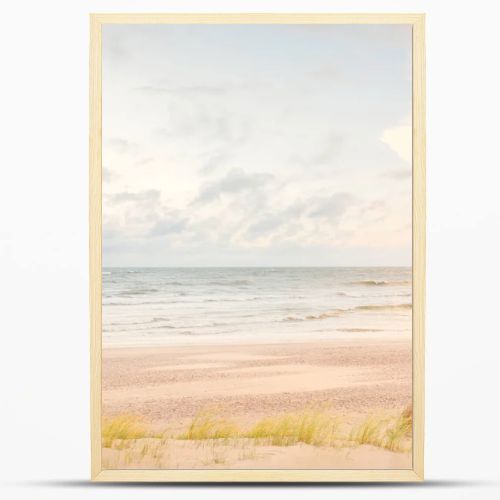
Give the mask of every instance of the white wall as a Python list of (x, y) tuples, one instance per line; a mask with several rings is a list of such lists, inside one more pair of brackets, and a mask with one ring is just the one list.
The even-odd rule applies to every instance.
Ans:
[[(284, 11), (285, 2), (273, 1), (108, 1), (50, 0), (28, 2), (20, 0), (2, 4), (0, 100), (1, 131), (0, 238), (2, 337), (1, 352), (0, 472), (9, 498), (81, 498), (110, 496), (116, 498), (202, 495), (206, 498), (249, 498), (266, 491), (211, 488), (207, 490), (147, 488), (140, 491), (79, 484), (89, 477), (87, 210), (88, 51), (88, 12), (177, 11)], [(404, 12), (421, 11), (427, 12), (428, 128), (428, 262), (426, 474), (430, 485), (410, 488), (352, 487), (339, 492), (326, 489), (272, 489), (277, 498), (297, 498), (305, 494), (324, 498), (336, 493), (345, 498), (395, 498), (404, 493), (409, 498), (432, 496), (443, 498), (499, 498), (498, 471), (500, 440), (498, 429), (500, 406), (498, 393), (500, 334), (498, 314), (500, 278), (499, 135), (498, 1), (300, 1), (286, 0), (286, 11)]]

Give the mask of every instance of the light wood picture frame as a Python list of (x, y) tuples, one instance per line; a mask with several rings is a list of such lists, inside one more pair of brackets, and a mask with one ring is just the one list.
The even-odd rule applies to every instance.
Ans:
[[(119, 482), (124, 481), (165, 482), (369, 482), (375, 481), (410, 482), (422, 481), (424, 477), (424, 322), (425, 300), (425, 73), (424, 14), (283, 14), (279, 13), (259, 14), (124, 14), (90, 14), (90, 150), (89, 197), (90, 211), (90, 352), (91, 374), (91, 478), (95, 481)], [(129, 25), (167, 24), (218, 24), (249, 25), (253, 24), (354, 25), (391, 25), (395, 24), (412, 25), (412, 226), (412, 314), (411, 318), (412, 336), (412, 385), (413, 427), (411, 455), (412, 468), (404, 469), (177, 469), (103, 469), (101, 450), (102, 412), (102, 255), (102, 202), (103, 198), (102, 163), (103, 142), (102, 137), (103, 104), (102, 99), (102, 27), (110, 24)]]

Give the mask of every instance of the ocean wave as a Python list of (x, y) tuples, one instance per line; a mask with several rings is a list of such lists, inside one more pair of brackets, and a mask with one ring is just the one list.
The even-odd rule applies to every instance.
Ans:
[(221, 281), (216, 281), (208, 282), (207, 285), (210, 286), (237, 286), (252, 285), (255, 283), (254, 282), (250, 280), (246, 280), (242, 279), (244, 280)]
[(293, 322), (315, 320), (319, 320), (342, 316), (342, 315), (352, 313), (359, 311), (407, 311), (412, 309), (412, 303), (405, 303), (403, 304), (374, 304), (362, 305), (345, 309), (334, 309), (317, 314), (312, 314), (301, 317), (292, 315), (286, 317), (281, 321), (288, 322)]
[(350, 333), (354, 333), (373, 332), (377, 332), (384, 331), (383, 329), (369, 328), (338, 328), (337, 331), (345, 332)]
[(146, 289), (141, 289), (129, 290), (121, 292), (116, 295), (120, 296), (123, 296), (144, 295), (151, 293), (158, 292), (159, 290), (155, 288), (144, 288)]
[(110, 322), (105, 325), (106, 326), (129, 326), (142, 325), (146, 325), (151, 323), (151, 321), (140, 321), (134, 322), (136, 321), (132, 321), (128, 322)]
[(349, 298), (377, 298), (400, 297), (408, 297), (412, 296), (412, 292), (408, 292), (394, 293), (383, 294), (377, 293), (376, 295), (364, 294), (357, 294), (340, 291), (336, 295)]
[[(161, 322), (170, 321), (170, 319), (166, 317), (152, 317), (154, 318), (143, 321), (112, 321), (106, 324), (109, 326), (125, 326), (146, 325), (150, 325)], [(172, 326), (160, 325), (159, 328), (164, 326), (170, 328), (175, 328)]]
[[(173, 330), (177, 328), (170, 325), (164, 325), (152, 326), (151, 323), (136, 323), (132, 322), (130, 323), (125, 323), (119, 324), (115, 323), (111, 323), (107, 325), (103, 325), (103, 331), (117, 333), (115, 332), (128, 331), (147, 332), (153, 330)], [(133, 327), (128, 329), (109, 329), (114, 326), (124, 327), (128, 326)], [(135, 325), (141, 325), (144, 327), (138, 327)]]
[(333, 317), (337, 317), (341, 315), (350, 311), (350, 309), (333, 309), (335, 310), (328, 311), (315, 315), (311, 314), (303, 317), (293, 316), (293, 315), (285, 317), (282, 321), (288, 322), (303, 321), (316, 320), (325, 319)]
[(358, 306), (353, 309), (363, 311), (385, 311), (400, 310), (400, 311), (407, 310), (412, 310), (412, 303), (404, 303), (400, 304), (370, 305), (364, 305)]
[(251, 297), (239, 299), (229, 298), (224, 298), (220, 297), (222, 298), (210, 299), (205, 299), (200, 302), (205, 303), (216, 303), (237, 302), (251, 302), (256, 301), (263, 300), (263, 297)]
[(220, 298), (218, 299), (205, 299), (201, 302), (206, 303), (211, 303), (230, 302), (241, 302), (246, 300), (236, 299), (226, 299)]
[[(154, 301), (131, 302), (127, 301), (113, 302), (103, 302), (103, 306), (124, 306), (131, 307), (129, 306), (150, 305), (169, 305), (173, 304), (184, 303), (184, 301), (178, 301), (172, 300), (168, 301), (162, 300)], [(121, 297), (127, 298), (127, 296), (123, 296)], [(133, 296), (128, 298), (134, 298)]]
[(329, 311), (316, 315), (307, 315), (304, 320), (318, 320), (330, 318), (335, 317), (337, 317), (347, 312), (349, 312), (349, 310), (344, 310), (338, 309), (340, 310), (335, 310)]
[(361, 280), (357, 281), (353, 281), (348, 284), (355, 285), (378, 286), (396, 286), (411, 285), (412, 281), (410, 280), (397, 280), (393, 281), (385, 280)]
[(302, 318), (294, 316), (287, 316), (281, 321), (288, 322), (295, 322), (304, 321), (304, 318)]

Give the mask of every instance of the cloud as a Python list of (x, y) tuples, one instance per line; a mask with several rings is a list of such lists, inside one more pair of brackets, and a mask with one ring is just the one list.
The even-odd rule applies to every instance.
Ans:
[(189, 225), (189, 212), (170, 208), (162, 202), (161, 192), (157, 188), (135, 192), (126, 191), (105, 195), (104, 199), (105, 205), (103, 225), (108, 243), (113, 240), (115, 245), (122, 242), (129, 246), (132, 242), (141, 245), (148, 240), (175, 234), (180, 234)]
[(314, 207), (308, 214), (309, 217), (327, 218), (331, 221), (337, 219), (345, 213), (354, 199), (352, 195), (348, 193), (338, 193), (328, 197), (318, 198), (312, 202)]
[(308, 167), (329, 165), (336, 160), (339, 154), (343, 140), (339, 135), (330, 134), (321, 144), (316, 147), (314, 152), (304, 153), (295, 153), (290, 159), (291, 162)]
[(109, 36), (109, 33), (106, 33), (106, 43), (103, 43), (102, 49), (104, 62), (107, 63), (121, 63), (126, 61), (130, 59), (131, 55), (130, 51), (125, 47), (123, 43), (123, 39), (120, 37)]
[(227, 89), (221, 86), (197, 85), (175, 86), (170, 85), (148, 85), (134, 88), (135, 90), (146, 94), (151, 94), (155, 95), (160, 94), (167, 94), (191, 96), (196, 94), (220, 96), (226, 94)]
[(246, 232), (246, 235), (252, 237), (260, 237), (266, 235), (275, 230), (287, 222), (287, 218), (284, 217), (283, 214), (277, 214), (273, 215), (269, 214), (264, 214), (262, 218), (255, 223), (250, 226)]
[(326, 64), (313, 70), (308, 74), (315, 79), (326, 80), (336, 80), (340, 77), (340, 73), (338, 67), (332, 64)]
[(269, 183), (273, 178), (272, 174), (260, 173), (247, 174), (243, 169), (238, 169), (234, 168), (227, 173), (224, 177), (214, 182), (206, 184), (201, 190), (194, 203), (203, 203), (210, 202), (219, 198), (224, 194), (232, 194), (259, 189)]
[(331, 224), (337, 222), (350, 206), (351, 202), (354, 202), (354, 197), (348, 193), (339, 193), (328, 197), (311, 197), (305, 200), (299, 200), (276, 212), (268, 211), (261, 215), (257, 221), (249, 226), (245, 234), (251, 238), (257, 238), (279, 234), (288, 238), (293, 238), (303, 230), (308, 220), (312, 220), (320, 218), (325, 219)]
[(370, 211), (380, 210), (386, 208), (387, 204), (384, 200), (373, 200), (363, 207), (363, 210)]
[(200, 169), (200, 173), (204, 174), (208, 174), (212, 172), (221, 166), (225, 164), (230, 157), (229, 153), (219, 151), (212, 155), (205, 161), (203, 165)]
[(208, 84), (206, 80), (199, 84), (158, 80), (142, 86), (134, 87), (134, 91), (155, 96), (162, 94), (191, 97), (199, 95), (204, 97), (215, 96), (225, 96), (231, 92), (249, 91), (253, 93), (258, 89), (272, 88), (273, 83), (268, 81), (256, 80), (250, 83), (244, 79), (241, 78), (237, 79), (230, 79)]
[(136, 167), (137, 166), (140, 166), (152, 163), (154, 160), (154, 158), (150, 157), (145, 157), (147, 158), (143, 158), (135, 162)]
[[(234, 36), (234, 26), (141, 26), (112, 25), (103, 28), (106, 77), (103, 82), (106, 105), (103, 110), (104, 163), (103, 240), (113, 252), (103, 256), (110, 264), (167, 265), (202, 265), (337, 264), (338, 249), (354, 245), (395, 247), (406, 243), (395, 231), (407, 220), (412, 165), (401, 160), (401, 138), (411, 122), (401, 121), (411, 109), (411, 84), (404, 79), (403, 70), (411, 66), (411, 27), (395, 34), (392, 26), (243, 26), (241, 36)], [(347, 263), (362, 265), (367, 251), (362, 258), (348, 252)], [(403, 50), (394, 50), (396, 36)], [(379, 205), (372, 200), (383, 199), (388, 205)]]
[(407, 163), (412, 164), (412, 126), (407, 124), (386, 129), (383, 133), (380, 140), (387, 145)]
[(296, 223), (299, 218), (306, 212), (308, 204), (300, 200), (293, 203), (285, 208), (274, 213), (264, 213), (257, 222), (254, 223), (247, 229), (246, 234), (250, 237), (257, 237), (265, 236), (277, 230), (281, 231), (283, 229), (288, 231), (291, 225), (295, 230), (299, 227)]
[(122, 154), (125, 153), (133, 153), (137, 152), (138, 148), (137, 144), (128, 140), (121, 138), (112, 138), (107, 141), (107, 145), (113, 149), (117, 152)]
[(153, 189), (137, 192), (121, 192), (107, 196), (107, 202), (114, 205), (118, 204), (130, 202), (147, 203), (155, 203), (159, 201), (161, 193), (158, 190)]
[(250, 131), (250, 122), (246, 117), (220, 106), (210, 106), (205, 99), (202, 106), (195, 100), (189, 100), (184, 104), (175, 99), (169, 103), (165, 121), (163, 125), (155, 129), (155, 135), (162, 140), (177, 138), (184, 140), (188, 140), (191, 144), (195, 141), (211, 144), (215, 142), (233, 146), (237, 143), (241, 143), (248, 139)]
[(401, 169), (390, 170), (390, 171), (385, 172), (381, 175), (382, 177), (387, 178), (398, 180), (405, 180), (412, 177), (412, 173), (411, 169), (405, 169), (401, 168)]
[(153, 225), (148, 234), (153, 237), (158, 236), (164, 236), (169, 234), (181, 232), (185, 228), (187, 224), (187, 220), (184, 218), (178, 218), (173, 216), (169, 216), (160, 220)]
[(116, 173), (109, 169), (110, 168), (103, 167), (102, 172), (102, 178), (103, 182), (108, 183), (117, 178), (118, 177), (119, 177)]

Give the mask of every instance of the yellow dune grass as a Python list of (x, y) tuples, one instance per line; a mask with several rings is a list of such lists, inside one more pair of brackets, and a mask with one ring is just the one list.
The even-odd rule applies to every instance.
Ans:
[[(193, 419), (186, 430), (180, 434), (167, 436), (166, 432), (158, 434), (149, 431), (139, 418), (132, 416), (122, 416), (103, 420), (102, 446), (106, 448), (124, 446), (133, 440), (149, 438), (164, 438), (159, 442), (160, 446), (166, 443), (166, 439), (199, 441), (210, 440), (226, 441), (228, 446), (235, 440), (247, 440), (257, 445), (288, 446), (301, 443), (317, 446), (342, 446), (371, 445), (397, 452), (409, 451), (411, 447), (412, 419), (412, 411), (410, 406), (397, 417), (369, 417), (361, 423), (352, 427), (342, 423), (341, 419), (325, 410), (308, 410), (298, 413), (289, 413), (266, 417), (258, 421), (250, 429), (243, 429), (221, 415), (221, 411), (213, 410), (202, 410)], [(153, 443), (145, 444), (146, 451)]]
[(110, 447), (115, 440), (126, 440), (139, 439), (149, 437), (160, 437), (150, 432), (143, 423), (141, 419), (135, 416), (125, 415), (112, 418), (103, 419), (102, 426), (102, 447)]

